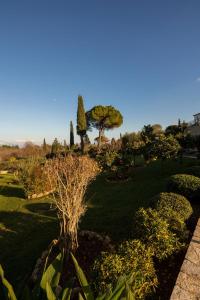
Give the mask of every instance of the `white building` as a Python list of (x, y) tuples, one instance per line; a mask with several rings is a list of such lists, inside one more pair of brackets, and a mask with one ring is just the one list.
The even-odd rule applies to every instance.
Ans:
[(191, 122), (191, 126), (190, 124), (186, 130), (187, 133), (191, 134), (191, 136), (200, 136), (200, 113), (198, 113), (194, 115), (193, 114), (194, 118), (193, 122)]

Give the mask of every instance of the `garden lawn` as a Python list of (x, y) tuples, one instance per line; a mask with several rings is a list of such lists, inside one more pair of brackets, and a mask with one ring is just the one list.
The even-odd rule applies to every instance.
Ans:
[[(0, 175), (0, 262), (3, 266), (9, 279), (14, 285), (19, 287), (30, 273), (37, 259), (41, 253), (53, 239), (57, 237), (59, 230), (56, 213), (51, 204), (51, 199), (29, 200), (24, 199), (22, 188), (16, 184), (12, 175)], [(143, 207), (147, 207), (150, 205), (151, 197), (160, 192), (165, 190), (167, 178), (172, 174), (181, 173), (189, 166), (197, 164), (197, 161), (193, 159), (184, 159), (183, 164), (175, 161), (169, 161), (162, 163), (158, 161), (152, 163), (146, 167), (140, 167), (133, 169), (131, 178), (128, 182), (115, 183), (107, 182), (105, 173), (97, 178), (97, 179), (90, 187), (86, 197), (88, 204), (88, 209), (80, 225), (81, 229), (91, 230), (106, 234), (116, 241), (133, 236), (134, 231), (133, 226), (134, 215), (138, 208)]]

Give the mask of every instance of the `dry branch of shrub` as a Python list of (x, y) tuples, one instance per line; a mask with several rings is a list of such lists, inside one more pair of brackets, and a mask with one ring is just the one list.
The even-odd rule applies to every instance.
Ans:
[(84, 214), (86, 210), (86, 205), (84, 201), (84, 197), (87, 187), (91, 181), (95, 179), (100, 170), (97, 163), (89, 157), (85, 156), (77, 156), (67, 155), (69, 156), (56, 158), (46, 163), (46, 170), (49, 181), (53, 190), (55, 188), (54, 198), (58, 213), (60, 224), (60, 236), (64, 239), (65, 247), (69, 249), (75, 250), (78, 246), (77, 235), (78, 224), (80, 219)]

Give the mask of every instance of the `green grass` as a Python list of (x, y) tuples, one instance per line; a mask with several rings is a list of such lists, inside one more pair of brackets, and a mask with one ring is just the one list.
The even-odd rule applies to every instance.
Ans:
[[(12, 175), (2, 175), (0, 178), (0, 262), (6, 271), (7, 276), (11, 282), (18, 286), (30, 272), (41, 252), (45, 249), (52, 239), (57, 237), (59, 229), (55, 210), (51, 206), (51, 199), (31, 200), (24, 199), (22, 188), (15, 183)], [(115, 183), (107, 182), (104, 175), (99, 176), (95, 182), (90, 187), (86, 197), (88, 202), (89, 207), (80, 225), (81, 229), (91, 230), (106, 234), (116, 241), (130, 237), (133, 231), (132, 225), (135, 213), (139, 207), (149, 207), (151, 197), (160, 192), (165, 190), (166, 181), (169, 176), (176, 173), (182, 173), (187, 167), (196, 163), (197, 161), (193, 159), (185, 159), (182, 165), (178, 162), (170, 161), (164, 163), (154, 162), (148, 166), (134, 169), (132, 173), (132, 177), (128, 182)]]

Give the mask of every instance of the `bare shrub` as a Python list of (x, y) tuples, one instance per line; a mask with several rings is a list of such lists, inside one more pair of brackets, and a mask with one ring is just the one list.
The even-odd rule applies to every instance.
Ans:
[(55, 203), (57, 208), (60, 225), (60, 236), (64, 241), (65, 249), (70, 249), (74, 250), (78, 247), (77, 234), (78, 224), (80, 219), (84, 214), (86, 210), (86, 204), (84, 201), (84, 196), (87, 188), (89, 184), (96, 176), (100, 170), (97, 163), (89, 157), (85, 156), (75, 156), (69, 155), (65, 157), (59, 157), (49, 161), (46, 164), (46, 170), (48, 178), (52, 188), (56, 190), (54, 194)]

